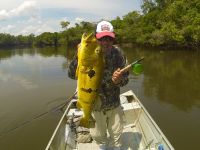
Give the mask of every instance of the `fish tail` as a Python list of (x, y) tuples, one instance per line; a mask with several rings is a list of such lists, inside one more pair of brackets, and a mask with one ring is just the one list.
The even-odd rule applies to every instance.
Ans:
[(76, 106), (81, 109), (82, 109), (83, 113), (83, 117), (81, 118), (80, 123), (79, 125), (83, 127), (90, 128), (94, 127), (95, 123), (95, 119), (92, 117), (91, 112), (91, 107), (86, 105), (87, 104), (83, 105), (85, 104), (78, 101), (77, 102)]
[(78, 100), (76, 104), (77, 108), (81, 109), (79, 108), (83, 108), (82, 107), (79, 101)]
[(95, 125), (95, 121), (93, 117), (89, 118), (83, 117), (82, 119), (81, 117), (80, 124), (79, 125), (83, 127), (89, 128), (93, 128)]

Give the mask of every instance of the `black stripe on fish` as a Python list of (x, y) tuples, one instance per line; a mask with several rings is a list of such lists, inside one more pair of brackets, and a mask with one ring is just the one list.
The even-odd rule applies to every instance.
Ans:
[(85, 74), (89, 74), (87, 75), (91, 78), (95, 76), (96, 72), (92, 69), (88, 71), (82, 70), (81, 69), (81, 73)]
[(87, 93), (96, 92), (97, 92), (97, 88), (96, 90), (92, 90), (90, 87), (89, 89), (81, 88), (81, 90)]
[(90, 78), (94, 77), (96, 72), (94, 70), (90, 70), (88, 73), (88, 75)]

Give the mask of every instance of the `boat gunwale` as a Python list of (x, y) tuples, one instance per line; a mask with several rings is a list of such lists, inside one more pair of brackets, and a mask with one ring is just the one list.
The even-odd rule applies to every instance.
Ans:
[(75, 99), (74, 99), (70, 100), (70, 101), (67, 106), (67, 107), (62, 116), (60, 120), (59, 121), (59, 122), (56, 127), (56, 128), (53, 133), (53, 134), (50, 139), (45, 149), (45, 150), (49, 150), (50, 146), (53, 141), (54, 137), (55, 137), (60, 126), (64, 118), (70, 109), (70, 108), (72, 104), (73, 103), (77, 100)]
[[(145, 122), (148, 123), (150, 121), (154, 127), (157, 131), (158, 133), (161, 137), (161, 138), (171, 150), (174, 150), (173, 146), (171, 144), (167, 138), (161, 130), (157, 124), (150, 115), (144, 106), (140, 101), (132, 90), (128, 90), (130, 91), (125, 92), (119, 95), (126, 96), (132, 96), (133, 98), (133, 102), (135, 99), (140, 106), (139, 110), (140, 109), (143, 110), (144, 114), (145, 115), (146, 115), (148, 120)], [(67, 107), (57, 125), (55, 130), (54, 130), (53, 134), (50, 139), (45, 149), (45, 150), (49, 150), (52, 143), (59, 129), (62, 122), (67, 115), (67, 113), (69, 113), (71, 105), (78, 100), (74, 98), (72, 99), (68, 102)]]
[(133, 96), (134, 99), (138, 102), (141, 107), (142, 108), (139, 108), (143, 110), (145, 115), (147, 115), (147, 116), (151, 122), (155, 127), (155, 128), (159, 133), (161, 136), (161, 137), (166, 143), (170, 148), (170, 149), (174, 150), (174, 148), (171, 144), (167, 138), (161, 130), (160, 128), (148, 112), (144, 106), (132, 90), (130, 90), (124, 93), (122, 93), (122, 95), (126, 95), (126, 93), (130, 92)]

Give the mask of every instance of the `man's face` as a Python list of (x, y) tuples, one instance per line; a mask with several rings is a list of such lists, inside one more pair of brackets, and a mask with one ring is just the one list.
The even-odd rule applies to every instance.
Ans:
[(107, 36), (103, 37), (99, 39), (98, 40), (98, 41), (101, 46), (104, 53), (110, 50), (113, 43), (113, 38), (109, 37), (110, 36)]

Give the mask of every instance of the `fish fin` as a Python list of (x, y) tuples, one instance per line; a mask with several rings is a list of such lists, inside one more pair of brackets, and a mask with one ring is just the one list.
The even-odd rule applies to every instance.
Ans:
[(82, 108), (81, 104), (77, 101), (76, 105), (78, 109), (79, 107), (79, 109)]
[(80, 49), (81, 45), (81, 44), (80, 42), (77, 46), (77, 49)]
[(95, 34), (92, 33), (88, 34), (88, 35), (86, 39), (90, 41), (92, 41), (94, 39), (94, 35)]
[(79, 69), (79, 65), (78, 64), (76, 71), (76, 78), (78, 78)]
[(86, 33), (84, 33), (82, 34), (81, 43), (83, 42), (83, 39), (84, 41), (86, 37)]
[(90, 34), (84, 33), (83, 33), (82, 37), (81, 41), (82, 39), (82, 43), (84, 41), (91, 41), (95, 39), (94, 36), (95, 35), (91, 32)]

